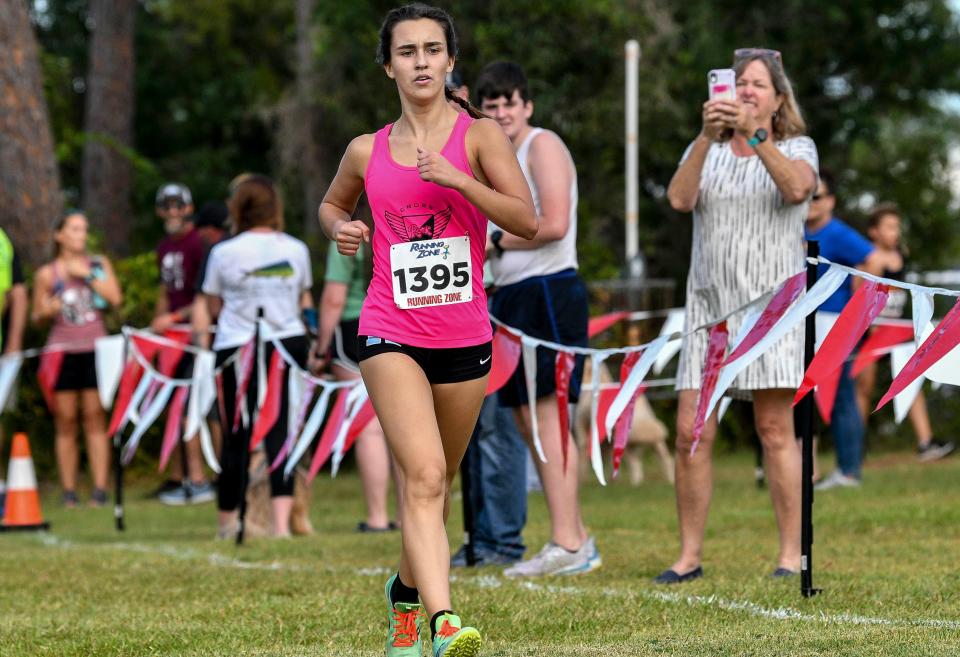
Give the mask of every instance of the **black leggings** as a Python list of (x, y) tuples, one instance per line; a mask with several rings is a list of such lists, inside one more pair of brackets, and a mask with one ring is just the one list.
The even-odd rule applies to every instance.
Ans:
[[(230, 365), (222, 371), (222, 407), (224, 411), (222, 421), (223, 443), (220, 459), (221, 471), (218, 482), (218, 506), (221, 511), (234, 511), (240, 504), (243, 469), (243, 463), (248, 462), (243, 451), (248, 450), (254, 417), (250, 418), (250, 426), (245, 427), (240, 423), (236, 432), (232, 431), (236, 405), (237, 383), (234, 366)], [(284, 377), (278, 418), (272, 429), (268, 432), (264, 440), (267, 457), (267, 465), (271, 464), (281, 449), (287, 437), (288, 411), (288, 400), (287, 377), (285, 373)], [(305, 336), (295, 336), (279, 341), (301, 368), (307, 363), (308, 342)], [(285, 478), (282, 465), (270, 474), (271, 497), (292, 496), (294, 487), (294, 477)], [(254, 365), (246, 396), (248, 409), (256, 409), (257, 391), (256, 361)], [(238, 348), (231, 348), (217, 351), (216, 358), (218, 366), (231, 357)], [(274, 349), (272, 343), (266, 342), (265, 347), (265, 362), (268, 366)]]

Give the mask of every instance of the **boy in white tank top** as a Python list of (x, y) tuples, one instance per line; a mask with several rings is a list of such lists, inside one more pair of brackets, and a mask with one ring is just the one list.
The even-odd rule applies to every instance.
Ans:
[[(487, 246), (496, 290), (491, 303), (491, 312), (497, 319), (531, 336), (570, 346), (586, 346), (588, 314), (586, 289), (577, 272), (576, 241), (577, 175), (571, 155), (556, 133), (529, 125), (533, 110), (523, 69), (510, 62), (496, 62), (485, 67), (476, 85), (481, 109), (498, 121), (517, 151), (518, 159), (531, 191), (541, 228), (532, 241), (493, 229)], [(547, 463), (534, 457), (543, 487), (551, 520), (551, 540), (537, 555), (504, 571), (507, 576), (534, 576), (589, 572), (602, 563), (593, 538), (588, 534), (580, 515), (577, 449), (569, 450), (565, 469), (555, 387), (555, 351), (538, 348), (536, 420)], [(522, 366), (499, 392), (500, 405), (514, 408), (518, 424), (530, 444), (530, 415)], [(570, 383), (569, 400), (575, 404), (579, 396), (583, 360), (579, 356)]]

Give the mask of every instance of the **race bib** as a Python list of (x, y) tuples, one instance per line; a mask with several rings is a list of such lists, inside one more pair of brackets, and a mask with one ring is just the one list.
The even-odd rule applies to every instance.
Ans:
[(390, 257), (394, 300), (400, 309), (409, 309), (461, 303), (472, 301), (472, 274), (469, 236), (414, 241), (391, 245)]

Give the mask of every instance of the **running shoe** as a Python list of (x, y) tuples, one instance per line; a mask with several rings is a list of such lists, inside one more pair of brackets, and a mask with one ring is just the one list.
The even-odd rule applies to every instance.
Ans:
[(184, 486), (180, 486), (174, 489), (159, 494), (158, 498), (161, 503), (170, 506), (182, 506), (188, 504), (199, 504), (213, 501), (216, 496), (216, 492), (213, 486), (209, 482), (197, 483), (189, 482)]
[(463, 627), (460, 617), (451, 613), (446, 613), (436, 619), (437, 630), (433, 640), (433, 657), (472, 657), (479, 654), (482, 642), (478, 629), (471, 627)]
[(927, 462), (940, 459), (946, 457), (954, 451), (956, 446), (953, 441), (944, 442), (933, 439), (924, 446), (919, 446), (917, 451), (918, 455), (918, 460), (922, 462)]
[(861, 486), (861, 482), (859, 478), (849, 476), (844, 474), (840, 470), (836, 470), (825, 478), (814, 485), (814, 490), (819, 491), (823, 491), (838, 488), (857, 488)]
[(599, 568), (602, 562), (593, 537), (589, 537), (576, 552), (571, 552), (552, 542), (546, 544), (540, 552), (530, 559), (519, 563), (504, 571), (504, 575), (508, 577), (535, 577), (551, 575), (569, 575), (585, 573)]
[(420, 622), (423, 612), (420, 604), (399, 602), (393, 605), (390, 596), (390, 591), (397, 576), (395, 572), (388, 580), (385, 586), (385, 594), (388, 611), (388, 630), (385, 653), (386, 657), (422, 657), (422, 643), (420, 637)]

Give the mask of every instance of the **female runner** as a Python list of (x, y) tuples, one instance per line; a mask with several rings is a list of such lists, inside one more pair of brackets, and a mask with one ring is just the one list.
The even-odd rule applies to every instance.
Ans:
[(506, 231), (532, 240), (538, 229), (530, 193), (511, 146), (500, 127), (464, 102), (465, 113), (455, 110), (445, 89), (445, 77), (454, 67), (458, 44), (452, 22), (444, 11), (416, 3), (388, 12), (380, 31), (378, 61), (397, 86), (401, 107), (400, 119), (376, 132), (353, 139), (318, 212), (322, 227), (343, 255), (355, 255), (361, 242), (370, 241), (370, 227), (351, 217), (361, 193), (366, 192), (372, 211), (374, 273), (360, 317), (358, 352), (361, 374), (403, 479), (402, 550), (398, 572), (385, 585), (390, 624), (385, 651), (388, 657), (421, 655), (418, 617), (422, 606), (429, 615), (434, 657), (469, 657), (480, 651), (480, 634), (451, 611), (449, 580), (449, 545), (444, 526), (449, 510), (449, 490), (474, 427), (485, 392), (491, 361), (491, 331), (482, 279), (487, 217)]

